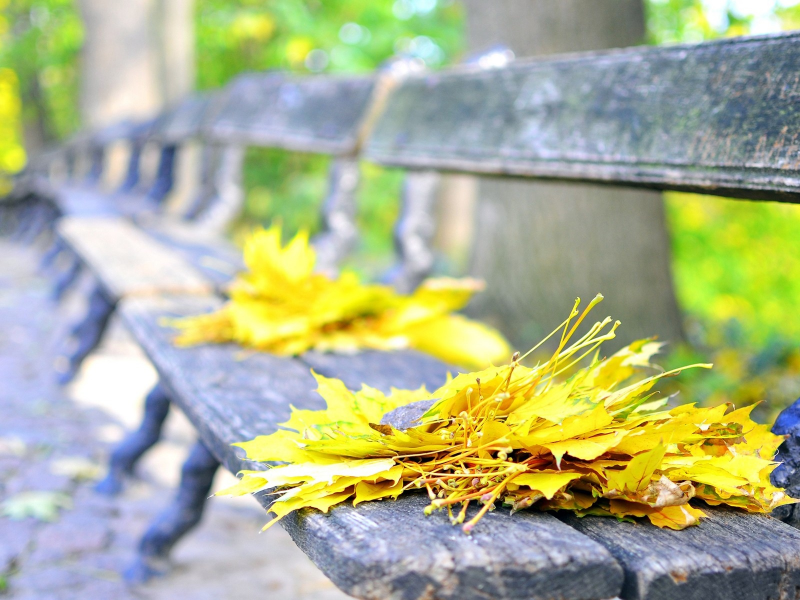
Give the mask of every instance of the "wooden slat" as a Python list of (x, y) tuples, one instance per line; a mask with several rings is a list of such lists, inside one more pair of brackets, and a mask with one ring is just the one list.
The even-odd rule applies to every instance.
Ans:
[(383, 165), (616, 184), (798, 202), (800, 190), (800, 34), (796, 34), (732, 39), (688, 46), (644, 47), (518, 62), (501, 69), (464, 68), (410, 77), (395, 88), (366, 148), (366, 157)]
[[(452, 527), (444, 516), (423, 517), (424, 498), (411, 495), (394, 502), (338, 507), (329, 515), (308, 511), (283, 521), (295, 541), (342, 590), (359, 598), (419, 600), (459, 598), (601, 600), (617, 595), (622, 581), (622, 570), (603, 548), (547, 514), (510, 515), (501, 509), (490, 515), (481, 531), (469, 537)], [(203, 346), (179, 350), (172, 345), (170, 330), (158, 324), (163, 317), (197, 314), (220, 306), (217, 298), (127, 299), (120, 310), (127, 325), (150, 358), (177, 405), (186, 413), (207, 445), (233, 473), (249, 465), (239, 460), (230, 443), (273, 432), (277, 424), (288, 417), (290, 403), (299, 408), (320, 408), (323, 400), (313, 391), (316, 386), (307, 366), (296, 360), (255, 353), (243, 358), (240, 350), (231, 346)]]
[(92, 144), (96, 146), (103, 147), (110, 145), (118, 141), (130, 139), (142, 128), (144, 122), (125, 119), (111, 124), (97, 131), (92, 134)]
[(627, 600), (771, 600), (796, 599), (800, 590), (800, 532), (788, 525), (764, 515), (752, 515), (730, 509), (704, 508), (712, 518), (701, 521), (700, 525), (680, 531), (661, 529), (642, 523), (632, 524), (601, 517), (565, 517), (566, 522), (606, 547), (625, 568), (625, 581), (622, 597)]
[(201, 274), (211, 281), (219, 292), (225, 291), (235, 275), (245, 269), (241, 250), (215, 232), (202, 230), (192, 224), (155, 218), (152, 223), (145, 224), (140, 222), (139, 224), (146, 233), (160, 243), (174, 250), (197, 269)]
[(206, 119), (210, 117), (211, 112), (215, 110), (215, 104), (219, 99), (219, 93), (206, 92), (194, 94), (187, 97), (156, 120), (151, 130), (153, 137), (161, 143), (180, 143), (200, 134)]
[(244, 468), (259, 468), (241, 461), (242, 451), (232, 447), (232, 443), (252, 439), (257, 436), (274, 432), (279, 424), (290, 417), (289, 403), (301, 408), (317, 409), (324, 408), (324, 401), (315, 393), (316, 383), (307, 367), (296, 359), (277, 357), (265, 353), (245, 352), (233, 345), (211, 345), (180, 349), (173, 346), (174, 330), (162, 324), (162, 319), (201, 314), (220, 307), (223, 301), (217, 296), (187, 296), (183, 297), (140, 298), (123, 301), (120, 306), (120, 313), (129, 329), (159, 372), (161, 382), (171, 390), (173, 399), (194, 425), (209, 448), (231, 472), (235, 473)]
[(54, 190), (51, 196), (52, 201), (62, 216), (79, 217), (109, 217), (125, 215), (129, 216), (146, 214), (158, 210), (152, 201), (148, 199), (144, 193), (137, 192), (109, 194), (89, 185), (79, 184), (59, 184)]
[[(397, 501), (364, 503), (355, 508), (348, 505), (335, 508), (327, 515), (308, 510), (285, 518), (285, 527), (299, 547), (345, 592), (358, 598), (377, 600), (396, 597), (405, 600), (519, 599), (530, 600), (576, 599), (609, 600), (619, 593), (622, 576), (618, 566), (601, 547), (548, 514), (531, 512), (511, 514), (507, 509), (499, 508), (485, 517), (470, 536), (465, 535), (440, 512), (425, 518), (423, 509), (430, 502), (423, 494), (401, 496)], [(471, 518), (478, 507), (468, 513)]]
[(112, 216), (120, 214), (109, 196), (89, 186), (72, 184), (62, 184), (54, 188), (52, 200), (61, 215), (66, 216)]
[(131, 223), (123, 219), (99, 217), (83, 218), (68, 217), (60, 220), (57, 225), (58, 235), (72, 248), (82, 261), (97, 277), (99, 281), (113, 299), (119, 299), (124, 297), (174, 293), (195, 294), (207, 294), (212, 292), (213, 285), (178, 254), (149, 237)]
[(225, 97), (206, 130), (212, 138), (225, 142), (283, 148), (290, 150), (341, 155), (354, 153), (358, 146), (361, 129), (370, 109), (375, 79), (371, 77), (355, 77), (327, 76), (297, 77), (274, 73), (242, 75), (225, 89)]
[(307, 352), (300, 359), (322, 376), (341, 378), (349, 389), (359, 390), (364, 382), (386, 393), (393, 387), (398, 388), (419, 387), (424, 384), (429, 391), (434, 391), (446, 382), (446, 376), (448, 372), (455, 376), (461, 370), (456, 367), (450, 366), (421, 353), (413, 351), (379, 352), (375, 351), (365, 351), (351, 356), (338, 354)]

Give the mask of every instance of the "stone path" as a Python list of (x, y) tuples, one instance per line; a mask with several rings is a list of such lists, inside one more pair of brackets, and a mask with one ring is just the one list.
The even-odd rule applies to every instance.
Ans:
[[(138, 421), (143, 395), (156, 379), (151, 367), (118, 324), (113, 326), (102, 347), (86, 364), (77, 381), (65, 390), (53, 385), (53, 349), (68, 321), (82, 310), (80, 288), (56, 308), (48, 299), (48, 281), (34, 273), (41, 250), (0, 239), (0, 515), (56, 512), (54, 522), (28, 517), (18, 520), (0, 516), (0, 598), (29, 599), (222, 599), (341, 600), (348, 597), (337, 590), (292, 543), (280, 526), (258, 534), (266, 516), (252, 499), (213, 499), (200, 526), (174, 549), (172, 572), (144, 586), (129, 589), (118, 574), (131, 560), (139, 535), (170, 498), (183, 459), (194, 438), (191, 428), (181, 415), (170, 415), (164, 441), (144, 459), (139, 475), (116, 500), (94, 494), (92, 484), (102, 473), (110, 447)], [(215, 483), (217, 488), (231, 484), (232, 476), (222, 472)]]

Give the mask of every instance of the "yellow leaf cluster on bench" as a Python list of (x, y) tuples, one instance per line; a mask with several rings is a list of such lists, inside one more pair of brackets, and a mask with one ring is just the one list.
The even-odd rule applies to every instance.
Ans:
[[(652, 389), (659, 379), (680, 372), (658, 370), (650, 360), (662, 345), (649, 339), (636, 342), (607, 358), (599, 358), (599, 345), (613, 337), (617, 325), (608, 318), (595, 324), (584, 336), (568, 346), (569, 340), (599, 295), (581, 315), (576, 308), (554, 333), (562, 332), (557, 349), (550, 359), (531, 368), (521, 365), (518, 354), (510, 364), (454, 377), (433, 394), (424, 390), (394, 390), (388, 396), (368, 386), (351, 393), (341, 381), (317, 376), (319, 392), (327, 402), (327, 410), (294, 410), (278, 432), (239, 444), (254, 461), (291, 463), (261, 471), (246, 471), (238, 485), (219, 493), (239, 495), (274, 488), (275, 498), (270, 509), (278, 519), (296, 509), (310, 507), (325, 511), (336, 504), (396, 497), (416, 487), (427, 491), (431, 502), (425, 512), (444, 510), (467, 533), (499, 500), (517, 510), (531, 507), (546, 511), (569, 510), (578, 515), (603, 515), (626, 519), (645, 517), (656, 526), (682, 530), (706, 515), (689, 501), (695, 498), (712, 505), (724, 504), (755, 512), (769, 512), (778, 505), (795, 502), (769, 483), (774, 452), (783, 439), (750, 419), (751, 406), (732, 411), (727, 404), (707, 409), (688, 404), (667, 409), (667, 399), (655, 399)], [(435, 402), (404, 432), (380, 420), (390, 411), (421, 400)], [(480, 508), (467, 520), (469, 504)]]
[(207, 342), (232, 342), (281, 355), (296, 355), (308, 350), (354, 352), (360, 349), (393, 350), (411, 348), (425, 352), (449, 363), (470, 368), (479, 368), (507, 360), (511, 353), (508, 344), (495, 329), (453, 313), (466, 305), (473, 293), (482, 288), (477, 280), (440, 278), (427, 280), (410, 296), (399, 295), (391, 286), (361, 283), (353, 272), (345, 272), (335, 279), (314, 271), (316, 256), (306, 233), (300, 233), (283, 248), (280, 228), (274, 226), (270, 229), (255, 231), (246, 242), (243, 255), (249, 271), (240, 275), (232, 286), (230, 301), (218, 312), (172, 322), (181, 331), (175, 342), (181, 346)]

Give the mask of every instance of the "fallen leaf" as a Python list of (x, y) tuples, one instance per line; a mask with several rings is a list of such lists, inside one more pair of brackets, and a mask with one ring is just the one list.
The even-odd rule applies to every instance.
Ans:
[(66, 476), (75, 481), (89, 481), (99, 479), (103, 474), (104, 468), (89, 459), (82, 457), (61, 457), (50, 462), (50, 470), (52, 474)]
[(72, 499), (64, 493), (55, 492), (31, 491), (29, 492), (22, 492), (6, 499), (0, 505), (0, 514), (14, 520), (21, 520), (30, 517), (42, 521), (51, 522), (57, 520), (60, 509), (68, 509), (72, 507)]

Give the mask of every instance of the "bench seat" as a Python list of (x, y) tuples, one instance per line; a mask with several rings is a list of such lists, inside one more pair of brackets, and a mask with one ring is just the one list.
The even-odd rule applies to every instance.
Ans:
[(137, 224), (151, 238), (175, 251), (213, 283), (218, 290), (224, 291), (236, 274), (245, 269), (241, 249), (221, 236), (218, 231), (201, 229), (197, 225), (175, 219), (160, 218), (148, 220), (138, 220)]
[[(488, 515), (470, 537), (463, 534), (441, 515), (422, 516), (427, 497), (409, 493), (394, 501), (337, 506), (328, 514), (308, 510), (286, 517), (282, 523), (299, 546), (345, 592), (359, 598), (586, 599), (711, 600), (795, 598), (800, 585), (800, 532), (777, 520), (726, 509), (706, 509), (711, 518), (683, 532), (659, 529), (646, 523), (626, 524), (598, 517), (583, 518), (525, 511), (512, 516), (501, 507)], [(414, 352), (367, 352), (347, 357), (311, 353), (295, 359), (245, 351), (234, 345), (218, 345), (177, 348), (172, 344), (173, 331), (160, 325), (161, 318), (193, 315), (219, 307), (221, 300), (213, 296), (177, 296), (157, 298), (133, 298), (122, 303), (122, 318), (154, 364), (171, 399), (197, 428), (201, 441), (231, 473), (251, 467), (230, 444), (275, 431), (277, 424), (289, 417), (289, 405), (316, 410), (324, 406), (309, 371), (312, 366), (324, 375), (340, 377), (352, 388), (363, 382), (388, 391), (389, 387), (417, 387), (424, 383), (431, 389), (443, 382), (448, 366)]]
[(113, 302), (128, 296), (143, 296), (166, 293), (179, 294), (206, 294), (212, 291), (211, 283), (198, 272), (177, 252), (153, 240), (126, 219), (115, 217), (65, 217), (57, 223), (57, 234), (79, 257), (96, 276), (99, 283)]
[(155, 204), (142, 193), (108, 193), (87, 184), (63, 184), (56, 189), (52, 195), (51, 200), (62, 216), (69, 217), (90, 217), (99, 216), (134, 215), (157, 210)]

